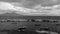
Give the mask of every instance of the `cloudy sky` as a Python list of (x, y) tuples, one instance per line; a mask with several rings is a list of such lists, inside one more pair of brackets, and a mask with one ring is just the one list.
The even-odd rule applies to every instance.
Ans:
[[(42, 4), (40, 5), (45, 7), (46, 6), (51, 6), (60, 4), (60, 0), (56, 1), (58, 2), (54, 2), (51, 0), (0, 0), (1, 1), (9, 2), (14, 3), (12, 2), (17, 3), (15, 2), (19, 3), (20, 6), (21, 3), (24, 7), (29, 8), (34, 8), (32, 7)], [(17, 4), (15, 4), (17, 5), (19, 5)], [(18, 11), (18, 13), (19, 13), (19, 12)]]
[(30, 8), (31, 8), (37, 5), (41, 4), (43, 6), (51, 6), (55, 4), (59, 4), (60, 2), (60, 0), (56, 1), (58, 2), (54, 2), (51, 0), (0, 0), (1, 1), (13, 2), (17, 2), (22, 3), (25, 7)]

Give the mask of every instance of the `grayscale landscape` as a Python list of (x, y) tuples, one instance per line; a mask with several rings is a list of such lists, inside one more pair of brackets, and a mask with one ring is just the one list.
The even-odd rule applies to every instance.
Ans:
[(60, 0), (0, 0), (0, 34), (60, 34)]

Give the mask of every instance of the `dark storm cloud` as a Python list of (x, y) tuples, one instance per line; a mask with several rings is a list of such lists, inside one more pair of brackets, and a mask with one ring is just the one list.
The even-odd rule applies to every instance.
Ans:
[(22, 4), (26, 7), (31, 8), (37, 5), (41, 4), (43, 6), (51, 6), (60, 4), (60, 1), (56, 2), (54, 2), (51, 0), (27, 0)]

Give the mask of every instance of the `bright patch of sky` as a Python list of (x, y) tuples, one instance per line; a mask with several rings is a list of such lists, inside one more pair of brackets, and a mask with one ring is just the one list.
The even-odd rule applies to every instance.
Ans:
[(13, 8), (14, 7), (10, 4), (6, 2), (0, 2), (0, 9), (3, 10), (8, 10)]

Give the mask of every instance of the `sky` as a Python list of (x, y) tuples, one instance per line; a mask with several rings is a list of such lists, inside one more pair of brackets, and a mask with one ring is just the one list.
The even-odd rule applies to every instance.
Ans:
[(17, 2), (21, 4), (22, 2), (23, 6), (24, 6), (28, 8), (31, 8), (37, 5), (41, 4), (43, 6), (51, 6), (55, 4), (59, 4), (60, 2), (60, 1), (54, 2), (51, 0), (0, 0), (1, 1), (12, 2)]
[(16, 5), (20, 6), (21, 3), (25, 8), (33, 8), (38, 5), (41, 5), (42, 7), (49, 6), (58, 5), (60, 2), (58, 1), (59, 2), (54, 2), (51, 0), (0, 0), (1, 1), (12, 3), (16, 3), (16, 2), (20, 4), (18, 5), (17, 3)]

